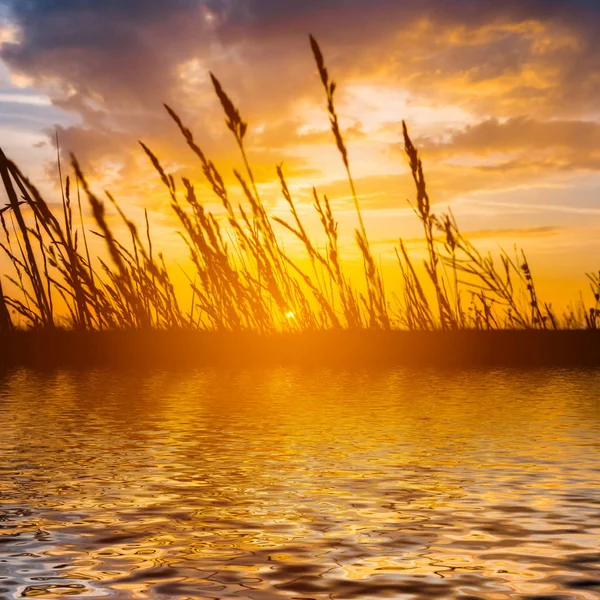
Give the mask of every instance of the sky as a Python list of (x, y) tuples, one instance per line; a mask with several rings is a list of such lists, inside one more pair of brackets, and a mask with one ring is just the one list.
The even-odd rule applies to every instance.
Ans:
[(600, 270), (600, 35), (600, 3), (595, 0), (149, 0), (0, 0), (0, 145), (50, 196), (58, 194), (54, 142), (57, 132), (63, 155), (74, 152), (97, 189), (110, 189), (134, 219), (146, 208), (166, 254), (183, 254), (167, 197), (137, 142), (147, 142), (172, 173), (187, 175), (203, 189), (201, 196), (213, 207), (199, 168), (162, 106), (166, 102), (179, 113), (210, 157), (227, 174), (242, 163), (211, 86), (209, 71), (215, 72), (249, 124), (248, 149), (261, 192), (274, 216), (286, 214), (275, 176), (275, 165), (282, 163), (302, 215), (316, 227), (311, 207), (312, 186), (329, 196), (339, 218), (349, 259), (356, 255), (350, 238), (357, 221), (343, 167), (330, 132), (324, 96), (307, 40), (310, 32), (319, 40), (332, 76), (338, 85), (337, 104), (369, 236), (382, 263), (392, 268), (395, 242), (401, 237), (411, 242), (418, 257), (421, 233), (407, 201), (415, 196), (402, 147), (402, 120), (406, 120), (415, 144), (421, 151), (435, 211), (451, 208), (462, 227), (482, 250), (524, 246), (542, 287), (560, 306), (586, 288), (585, 272)]

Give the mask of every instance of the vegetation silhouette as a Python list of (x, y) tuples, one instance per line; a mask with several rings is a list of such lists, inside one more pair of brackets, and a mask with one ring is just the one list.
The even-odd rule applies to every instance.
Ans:
[[(162, 254), (156, 253), (146, 212), (143, 234), (125, 214), (110, 192), (105, 197), (123, 221), (129, 240), (119, 240), (107, 222), (106, 205), (91, 188), (76, 158), (72, 157), (73, 177), (63, 178), (60, 157), (58, 161), (62, 199), (59, 211), (53, 210), (22, 171), (0, 149), (0, 173), (9, 202), (0, 214), (5, 239), (0, 244), (14, 271), (4, 275), (12, 290), (6, 293), (0, 281), (0, 333), (30, 348), (22, 330), (33, 332), (48, 345), (60, 329), (90, 333), (138, 330), (160, 332), (212, 332), (257, 335), (284, 333), (322, 334), (326, 332), (438, 332), (479, 331), (528, 332), (528, 340), (534, 330), (583, 329), (596, 331), (600, 324), (600, 274), (589, 274), (593, 300), (589, 307), (583, 301), (563, 315), (554, 314), (551, 304), (540, 299), (526, 254), (521, 250), (512, 256), (503, 250), (498, 258), (480, 253), (461, 232), (451, 211), (434, 214), (421, 159), (403, 122), (404, 147), (415, 187), (414, 212), (422, 224), (427, 252), (422, 276), (401, 238), (396, 250), (403, 293), (392, 302), (370, 245), (335, 104), (336, 84), (331, 78), (318, 42), (310, 35), (310, 44), (325, 93), (332, 133), (343, 163), (358, 219), (355, 237), (364, 267), (365, 288), (351, 285), (340, 256), (338, 227), (329, 198), (313, 188), (314, 206), (327, 241), (324, 251), (310, 238), (300, 217), (281, 165), (276, 170), (281, 192), (290, 209), (291, 221), (268, 215), (244, 144), (248, 126), (216, 76), (211, 73), (212, 83), (243, 160), (244, 172), (233, 171), (248, 204), (234, 206), (222, 175), (173, 108), (164, 106), (200, 164), (204, 175), (224, 211), (224, 217), (209, 212), (197, 197), (193, 183), (185, 177), (177, 182), (147, 145), (140, 143), (166, 189), (196, 272), (188, 278), (193, 297), (189, 308), (182, 307)], [(273, 226), (276, 222), (302, 242), (310, 263), (306, 271), (284, 249)], [(88, 235), (103, 238), (107, 255), (92, 260)], [(96, 228), (90, 231), (84, 222), (82, 196), (87, 198)], [(575, 338), (588, 349), (597, 347), (596, 337)], [(60, 315), (56, 307), (58, 297), (65, 308)], [(563, 345), (576, 337), (559, 336)], [(100, 339), (81, 335), (77, 339)]]

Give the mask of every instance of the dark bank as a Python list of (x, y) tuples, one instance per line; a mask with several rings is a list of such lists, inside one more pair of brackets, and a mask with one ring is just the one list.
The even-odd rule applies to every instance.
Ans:
[(600, 332), (587, 330), (541, 331), (495, 331), (415, 332), (399, 331), (381, 332), (368, 330), (290, 333), (266, 335), (247, 333), (142, 330), (138, 331), (82, 332), (66, 330), (16, 331), (4, 334), (1, 339), (0, 362), (3, 366), (78, 366), (83, 367), (106, 366), (153, 366), (157, 367), (196, 366), (310, 365), (320, 366), (363, 367), (384, 365), (415, 366), (501, 366), (522, 367), (545, 366), (600, 366)]

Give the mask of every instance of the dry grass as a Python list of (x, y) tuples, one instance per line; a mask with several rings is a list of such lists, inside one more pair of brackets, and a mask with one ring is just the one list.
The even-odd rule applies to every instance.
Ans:
[[(181, 227), (179, 233), (188, 248), (195, 271), (188, 275), (193, 297), (189, 310), (182, 308), (162, 255), (155, 253), (147, 214), (142, 235), (108, 192), (104, 201), (93, 192), (75, 158), (71, 160), (75, 179), (62, 180), (62, 166), (58, 160), (62, 194), (60, 211), (54, 211), (18, 167), (0, 151), (0, 173), (9, 203), (0, 212), (4, 238), (0, 246), (13, 268), (0, 283), (0, 331), (21, 327), (50, 329), (59, 324), (78, 330), (96, 331), (126, 329), (245, 331), (266, 334), (281, 331), (319, 331), (332, 329), (413, 330), (598, 328), (600, 324), (600, 274), (590, 274), (593, 302), (560, 318), (539, 297), (529, 263), (523, 252), (503, 253), (496, 259), (480, 253), (461, 233), (452, 213), (434, 214), (428, 192), (423, 164), (404, 123), (405, 150), (415, 186), (414, 211), (423, 227), (426, 244), (425, 277), (421, 277), (401, 239), (396, 250), (402, 284), (401, 298), (392, 302), (386, 295), (383, 277), (372, 253), (352, 173), (349, 151), (344, 140), (335, 105), (336, 85), (331, 78), (318, 42), (311, 36), (310, 43), (324, 91), (333, 136), (345, 169), (358, 220), (355, 236), (364, 267), (365, 285), (359, 289), (351, 285), (340, 257), (338, 227), (329, 199), (314, 190), (314, 204), (327, 244), (323, 251), (311, 240), (301, 219), (281, 166), (276, 171), (282, 194), (290, 209), (290, 221), (267, 215), (244, 144), (248, 126), (217, 78), (211, 74), (212, 82), (244, 164), (244, 173), (234, 172), (249, 208), (233, 204), (224, 178), (175, 111), (167, 105), (166, 109), (202, 168), (203, 174), (224, 210), (225, 221), (206, 209), (188, 178), (178, 181), (167, 172), (151, 148), (141, 145), (163, 183)], [(284, 249), (272, 225), (278, 224), (299, 239), (309, 260), (307, 272)], [(128, 240), (117, 239), (106, 217), (106, 202), (121, 216)], [(89, 234), (101, 237), (106, 247), (106, 258), (90, 259)], [(88, 199), (95, 229), (85, 228), (81, 197)], [(59, 317), (57, 298), (67, 314)]]

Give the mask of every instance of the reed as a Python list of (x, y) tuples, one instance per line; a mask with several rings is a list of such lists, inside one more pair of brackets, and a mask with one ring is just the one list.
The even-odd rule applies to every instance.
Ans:
[[(600, 328), (600, 273), (589, 275), (592, 295), (590, 307), (582, 300), (562, 318), (554, 313), (550, 304), (540, 298), (530, 264), (523, 250), (498, 255), (482, 254), (460, 230), (452, 211), (435, 213), (428, 191), (422, 159), (403, 122), (402, 136), (415, 191), (414, 213), (422, 225), (427, 258), (418, 269), (401, 238), (396, 249), (402, 291), (398, 298), (388, 297), (382, 273), (373, 254), (346, 143), (335, 104), (336, 83), (332, 80), (318, 42), (311, 35), (310, 44), (326, 100), (332, 135), (344, 166), (357, 217), (355, 238), (364, 269), (364, 287), (351, 284), (340, 251), (338, 224), (329, 198), (313, 188), (313, 206), (325, 240), (324, 249), (309, 235), (281, 166), (273, 171), (289, 210), (289, 219), (269, 216), (246, 144), (247, 122), (219, 79), (211, 73), (212, 84), (244, 164), (244, 172), (234, 171), (235, 181), (243, 193), (244, 202), (234, 204), (227, 180), (202, 148), (201, 144), (172, 107), (164, 106), (194, 156), (222, 211), (212, 213), (199, 199), (191, 180), (170, 175), (156, 153), (142, 142), (141, 147), (162, 182), (179, 225), (179, 234), (188, 248), (193, 271), (186, 273), (192, 296), (189, 312), (183, 309), (163, 255), (156, 252), (147, 212), (141, 233), (109, 192), (102, 199), (93, 191), (75, 157), (71, 159), (72, 174), (63, 179), (63, 168), (57, 155), (61, 197), (58, 210), (44, 200), (32, 182), (0, 150), (0, 174), (9, 203), (0, 212), (3, 237), (0, 247), (11, 270), (0, 280), (0, 333), (19, 327), (49, 330), (58, 326), (87, 331), (135, 329), (148, 330), (198, 330), (261, 333), (337, 330), (423, 330)], [(298, 258), (286, 252), (275, 227), (296, 237), (305, 251), (308, 268), (302, 268)], [(102, 239), (106, 252), (94, 260), (90, 250), (90, 235)], [(117, 236), (106, 215), (108, 207), (120, 218), (125, 235)], [(94, 229), (85, 225), (82, 196), (88, 200)]]

